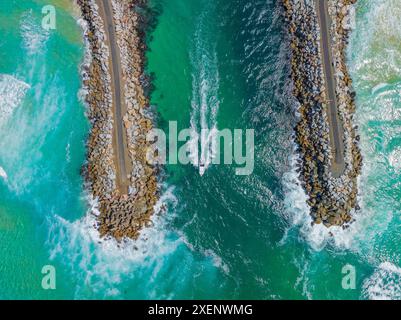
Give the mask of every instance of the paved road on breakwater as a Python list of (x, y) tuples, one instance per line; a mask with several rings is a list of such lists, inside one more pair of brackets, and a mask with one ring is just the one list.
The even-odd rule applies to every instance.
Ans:
[(329, 16), (327, 0), (315, 0), (321, 36), (321, 41), (320, 41), (322, 57), (321, 58), (323, 66), (326, 87), (327, 105), (327, 109), (330, 131), (330, 140), (333, 156), (331, 167), (331, 172), (334, 177), (340, 177), (344, 171), (345, 167), (344, 156), (344, 146), (343, 139), (344, 133), (343, 126), (338, 116), (337, 98), (336, 95), (336, 84), (334, 76), (335, 71), (333, 65), (332, 51), (330, 29), (330, 16)]
[(114, 122), (114, 128), (113, 143), (115, 159), (116, 173), (116, 184), (121, 194), (128, 194), (129, 179), (128, 178), (129, 166), (128, 147), (126, 134), (123, 122), (123, 115), (126, 111), (126, 107), (123, 99), (124, 95), (122, 83), (121, 62), (115, 29), (112, 6), (110, 0), (95, 0), (99, 7), (99, 13), (103, 20), (107, 37), (106, 43), (109, 47), (110, 53), (109, 63), (110, 67), (113, 98)]

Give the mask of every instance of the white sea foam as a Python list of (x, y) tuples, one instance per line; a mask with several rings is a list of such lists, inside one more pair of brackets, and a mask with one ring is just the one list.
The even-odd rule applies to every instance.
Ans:
[(13, 112), (15, 108), (19, 106), (23, 100), (27, 91), (30, 87), (26, 82), (21, 81), (10, 75), (4, 74), (0, 74), (0, 124), (8, 119)]
[(364, 1), (364, 15), (362, 19), (357, 20), (357, 35), (351, 39), (351, 47), (355, 46), (356, 50), (349, 50), (349, 54), (357, 52), (353, 60), (351, 68), (357, 72), (358, 76), (373, 86), (379, 83), (384, 83), (391, 79), (396, 78), (401, 72), (401, 61), (399, 53), (399, 44), (401, 41), (401, 26), (399, 22), (401, 18), (401, 4), (399, 0), (385, 0), (381, 1)]
[(8, 178), (7, 174), (4, 169), (0, 166), (0, 178), (1, 178), (6, 181)]
[(400, 171), (401, 171), (401, 147), (394, 149), (389, 156), (389, 162), (390, 164), (395, 170)]
[[(394, 37), (398, 39), (400, 26), (398, 22), (401, 15), (400, 1), (387, 0), (380, 3), (369, 3), (364, 17), (358, 21), (357, 30), (351, 38), (351, 43), (349, 51), (354, 53), (350, 63), (351, 74), (356, 76), (355, 85), (361, 88), (371, 88), (371, 96), (363, 96), (358, 99), (356, 122), (359, 126), (361, 137), (361, 148), (364, 159), (362, 173), (358, 180), (359, 191), (358, 202), (361, 208), (354, 216), (355, 220), (347, 229), (332, 227), (328, 229), (321, 225), (312, 226), (305, 193), (298, 180), (298, 175), (295, 171), (295, 165), (296, 155), (292, 161), (293, 169), (285, 175), (283, 181), (286, 191), (286, 205), (288, 217), (292, 228), (298, 228), (303, 237), (313, 249), (320, 250), (329, 244), (337, 248), (347, 248), (371, 258), (376, 256), (373, 250), (373, 245), (376, 238), (386, 231), (392, 220), (397, 207), (395, 200), (383, 195), (379, 200), (378, 195), (383, 187), (387, 185), (388, 168), (383, 166), (388, 163), (395, 169), (399, 170), (399, 153), (398, 149), (393, 150), (391, 154), (375, 149), (376, 137), (374, 131), (364, 132), (363, 128), (373, 121), (384, 124), (381, 129), (384, 134), (381, 144), (386, 146), (392, 137), (398, 134), (398, 130), (386, 125), (386, 121), (400, 120), (401, 114), (398, 105), (398, 86), (388, 84), (388, 80), (393, 78), (393, 73), (399, 75), (401, 63), (393, 54), (398, 51), (398, 40), (395, 46)], [(391, 44), (387, 50), (387, 42)]]
[[(125, 279), (131, 279), (141, 274), (141, 270), (147, 268), (152, 271), (151, 277), (146, 280), (150, 285), (155, 277), (156, 278), (164, 263), (164, 257), (174, 252), (180, 245), (184, 245), (182, 239), (172, 237), (166, 227), (168, 219), (178, 203), (171, 186), (163, 194), (155, 206), (156, 213), (152, 218), (152, 226), (142, 230), (138, 240), (125, 240), (121, 244), (112, 239), (100, 238), (98, 231), (93, 227), (97, 224), (95, 215), (99, 214), (97, 201), (92, 199), (91, 203), (90, 213), (78, 221), (70, 222), (58, 216), (55, 221), (49, 221), (49, 233), (48, 244), (51, 249), (50, 258), (66, 260), (72, 268), (72, 272), (83, 281), (77, 286), (76, 299), (89, 289), (97, 296), (102, 293), (106, 298), (123, 294), (115, 287)], [(168, 216), (164, 215), (163, 210), (166, 205), (168, 212)]]
[[(229, 275), (230, 271), (229, 267), (223, 260), (214, 250), (210, 249), (203, 249), (195, 248), (188, 240), (185, 234), (181, 231), (177, 231), (180, 237), (187, 247), (189, 249), (194, 252), (200, 252), (204, 257), (209, 258), (210, 258), (213, 264), (213, 266), (219, 269), (225, 273), (227, 275)], [(190, 224), (193, 222), (191, 221), (188, 223)]]
[(212, 250), (210, 249), (206, 249), (208, 250), (204, 250), (203, 253), (206, 257), (208, 257), (212, 258), (213, 264), (215, 267), (221, 269), (227, 276), (230, 272), (229, 266), (223, 261), (223, 259)]
[(372, 95), (374, 95), (379, 91), (387, 87), (388, 85), (388, 83), (380, 83), (378, 84), (372, 88)]
[[(82, 17), (77, 19), (77, 23), (80, 27), (84, 35), (85, 35), (84, 40), (84, 58), (80, 66), (80, 71), (82, 79), (83, 80), (89, 80), (89, 76), (87, 70), (89, 70), (90, 66), (92, 62), (92, 56), (90, 48), (90, 43), (88, 38), (87, 37), (89, 30), (88, 24)], [(86, 98), (89, 92), (88, 90), (89, 89), (84, 86), (82, 86), (79, 91), (78, 93), (78, 97), (81, 102), (86, 105)]]
[(298, 256), (293, 262), (296, 267), (297, 267), (299, 271), (299, 275), (296, 280), (294, 287), (294, 288), (298, 288), (302, 285), (302, 292), (303, 296), (307, 298), (308, 300), (312, 300), (313, 298), (312, 294), (310, 291), (310, 289), (308, 273), (310, 270), (310, 266), (308, 261), (303, 258), (301, 260)]
[(50, 79), (46, 77), (46, 72), (45, 67), (43, 64), (38, 72), (39, 76), (39, 80), (35, 80), (35, 96), (32, 97), (32, 106), (28, 112), (18, 112), (12, 120), (7, 122), (7, 127), (2, 132), (2, 138), (0, 141), (0, 156), (8, 168), (12, 168), (14, 174), (9, 174), (9, 188), (13, 190), (16, 194), (20, 194), (31, 191), (36, 183), (40, 183), (44, 177), (42, 168), (37, 166), (43, 156), (42, 151), (42, 147), (46, 142), (49, 132), (53, 131), (58, 125), (62, 118), (67, 106), (65, 93), (63, 89), (59, 84), (59, 78), (55, 77)]
[(65, 150), (66, 154), (66, 159), (67, 163), (70, 163), (71, 161), (71, 147), (69, 142), (66, 146)]
[(283, 175), (283, 185), (285, 193), (284, 205), (286, 210), (286, 217), (290, 224), (290, 228), (298, 228), (303, 236), (314, 250), (321, 250), (325, 245), (329, 237), (329, 233), (320, 225), (316, 225), (312, 226), (312, 219), (309, 213), (310, 208), (307, 203), (307, 196), (300, 182), (298, 173), (296, 172), (297, 168), (297, 161), (300, 161), (300, 157), (294, 151), (290, 158), (291, 170)]
[(41, 20), (35, 17), (32, 11), (27, 11), (22, 15), (21, 22), (20, 30), (23, 40), (23, 44), (25, 48), (28, 55), (33, 55), (41, 52), (45, 47), (50, 34), (48, 31), (41, 27), (40, 22)]
[[(290, 158), (291, 170), (283, 175), (283, 184), (286, 196), (284, 202), (286, 213), (286, 217), (290, 224), (290, 229), (297, 228), (302, 236), (313, 250), (319, 251), (323, 249), (329, 244), (340, 249), (345, 249), (358, 250), (362, 239), (369, 239), (374, 235), (375, 230), (368, 228), (372, 225), (369, 222), (371, 216), (375, 214), (372, 209), (365, 203), (362, 196), (366, 192), (362, 191), (358, 196), (358, 201), (362, 208), (355, 217), (355, 221), (346, 229), (334, 226), (328, 228), (321, 224), (312, 224), (312, 219), (310, 215), (310, 209), (307, 203), (307, 196), (299, 180), (299, 174), (296, 172), (297, 162), (301, 160), (294, 150)], [(364, 166), (364, 176), (368, 175), (370, 171), (368, 166)], [(387, 216), (387, 219), (383, 219), (382, 224), (388, 223), (392, 216)], [(364, 183), (359, 178), (358, 184), (359, 186)]]
[(380, 264), (375, 270), (372, 276), (365, 280), (363, 284), (363, 295), (367, 298), (373, 300), (401, 300), (401, 268), (397, 266), (390, 262), (387, 261)]

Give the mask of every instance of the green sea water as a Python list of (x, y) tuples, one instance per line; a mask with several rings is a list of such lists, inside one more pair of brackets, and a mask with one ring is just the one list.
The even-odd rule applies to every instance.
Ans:
[[(148, 72), (153, 75), (154, 89), (150, 99), (157, 113), (157, 126), (167, 130), (169, 121), (177, 121), (179, 128), (255, 129), (255, 169), (250, 176), (235, 176), (235, 166), (209, 164), (202, 176), (198, 166), (167, 165), (160, 205), (166, 203), (167, 211), (154, 217), (154, 227), (145, 230), (139, 240), (120, 244), (100, 239), (93, 227), (94, 219), (90, 212), (97, 204), (87, 197), (79, 171), (85, 160), (85, 142), (89, 128), (81, 92), (80, 67), (86, 53), (81, 30), (69, 1), (24, 1), (0, 0), (0, 135), (0, 298), (47, 299), (69, 298), (82, 299), (167, 298), (341, 299), (401, 298), (400, 222), (401, 147), (400, 122), (401, 56), (400, 33), (401, 4), (396, 0), (360, 0), (356, 8), (355, 26), (348, 51), (348, 61), (357, 96), (357, 122), (359, 126), (364, 163), (360, 184), (361, 215), (349, 230), (332, 230), (333, 237), (323, 228), (311, 227), (303, 192), (295, 171), (296, 153), (292, 137), (296, 116), (295, 104), (291, 97), (288, 39), (279, 1), (253, 0), (151, 0), (151, 6), (155, 12), (156, 24), (148, 39)], [(41, 8), (49, 2), (57, 7), (57, 30), (44, 31), (41, 27)], [(51, 264), (56, 268), (57, 290), (43, 290), (41, 268)], [(355, 290), (344, 290), (342, 269), (348, 263), (356, 268), (356, 286)]]

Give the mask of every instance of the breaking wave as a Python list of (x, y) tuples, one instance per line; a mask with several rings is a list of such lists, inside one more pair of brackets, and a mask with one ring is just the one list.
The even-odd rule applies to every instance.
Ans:
[(142, 231), (138, 240), (126, 240), (120, 243), (113, 239), (105, 239), (100, 237), (96, 227), (96, 215), (98, 204), (96, 200), (90, 198), (90, 207), (86, 216), (79, 220), (70, 222), (57, 215), (49, 223), (48, 245), (50, 249), (50, 260), (61, 259), (66, 265), (70, 265), (74, 274), (82, 281), (77, 286), (75, 298), (83, 297), (87, 295), (102, 295), (106, 298), (122, 295), (121, 291), (116, 289), (117, 285), (136, 277), (150, 267), (154, 270), (148, 283), (152, 283), (152, 278), (156, 278), (164, 263), (164, 257), (174, 252), (184, 242), (179, 238), (174, 238), (166, 229), (167, 219), (162, 209), (166, 206), (168, 213), (174, 212), (177, 201), (173, 193), (173, 188), (169, 188), (161, 197), (155, 207), (156, 212), (152, 218), (152, 227), (147, 228)]
[(371, 277), (364, 281), (363, 286), (363, 293), (364, 297), (373, 300), (401, 300), (401, 268), (400, 268), (389, 262), (382, 262), (376, 269)]

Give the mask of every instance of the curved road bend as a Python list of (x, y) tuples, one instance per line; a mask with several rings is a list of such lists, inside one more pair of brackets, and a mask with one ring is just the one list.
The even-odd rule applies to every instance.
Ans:
[(332, 176), (337, 178), (341, 176), (345, 168), (344, 155), (343, 130), (343, 126), (338, 116), (336, 89), (336, 84), (334, 76), (334, 71), (331, 45), (330, 24), (330, 16), (329, 16), (327, 0), (315, 0), (321, 35), (321, 41), (320, 41), (324, 74), (326, 86), (326, 95), (328, 99), (326, 103), (330, 130), (330, 142), (333, 154), (333, 159), (331, 167)]
[(106, 41), (110, 51), (110, 57), (109, 61), (112, 85), (114, 117), (114, 127), (113, 144), (115, 156), (116, 174), (116, 184), (121, 194), (127, 194), (128, 192), (129, 181), (127, 173), (128, 172), (127, 167), (129, 167), (127, 138), (123, 123), (123, 115), (125, 112), (125, 105), (122, 101), (123, 94), (122, 91), (122, 84), (121, 61), (118, 48), (114, 23), (112, 6), (110, 0), (95, 0), (99, 7), (99, 13), (103, 20), (107, 37)]

